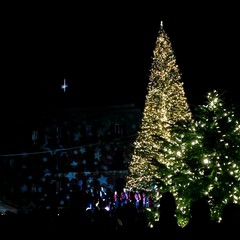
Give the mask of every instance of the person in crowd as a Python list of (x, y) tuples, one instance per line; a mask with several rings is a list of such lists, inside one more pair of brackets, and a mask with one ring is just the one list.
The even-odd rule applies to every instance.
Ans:
[(120, 205), (120, 197), (117, 190), (114, 191), (113, 201), (114, 201), (113, 205), (116, 210)]
[(146, 194), (145, 191), (142, 191), (141, 197), (142, 199), (142, 205), (144, 208), (148, 208), (149, 206), (149, 198)]
[(188, 240), (193, 239), (199, 238), (200, 239), (214, 239), (215, 237), (216, 232), (217, 228), (217, 222), (213, 221), (211, 218), (211, 213), (209, 204), (207, 200), (207, 198), (200, 198), (196, 200), (195, 200), (191, 203), (190, 210), (190, 215), (188, 223), (183, 228), (182, 234), (184, 239)]
[(170, 192), (164, 192), (161, 197), (160, 199), (159, 214), (159, 220), (153, 227), (152, 232), (154, 236), (152, 236), (161, 239), (180, 239), (182, 229), (180, 225), (178, 223), (176, 215), (176, 203), (174, 195)]
[(107, 199), (108, 201), (107, 196), (108, 198), (107, 193), (108, 192), (106, 192), (104, 187), (102, 185), (99, 192), (99, 205), (100, 209), (102, 209), (106, 207), (107, 205)]
[(134, 194), (135, 207), (138, 209), (139, 208), (141, 204), (140, 204), (142, 199), (141, 196), (140, 192), (138, 191), (137, 190)]
[(123, 206), (127, 204), (128, 204), (129, 200), (129, 193), (125, 187), (121, 193), (120, 199), (121, 203), (121, 206)]
[(240, 227), (240, 205), (236, 203), (230, 202), (224, 206), (221, 217), (220, 227), (219, 229), (222, 236), (228, 236), (231, 238), (235, 238), (238, 234)]

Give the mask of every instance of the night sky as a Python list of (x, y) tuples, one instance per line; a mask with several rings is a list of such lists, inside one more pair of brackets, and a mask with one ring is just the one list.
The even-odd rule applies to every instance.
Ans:
[[(152, 55), (161, 20), (164, 23), (164, 28), (170, 38), (182, 77), (187, 98), (191, 106), (203, 103), (207, 92), (216, 89), (230, 101), (238, 104), (240, 99), (238, 91), (239, 73), (239, 14), (234, 6), (211, 7), (189, 6), (187, 8), (167, 7), (160, 5), (138, 3), (138, 5), (111, 5), (81, 4), (69, 6), (62, 5), (52, 6), (28, 6), (25, 10), (23, 5), (19, 11), (18, 6), (5, 8), (1, 23), (1, 99), (2, 119), (12, 124), (16, 118), (35, 117), (44, 112), (64, 107), (73, 107), (122, 104), (134, 103), (141, 108), (144, 104)], [(60, 88), (65, 78), (68, 85), (66, 93)]]

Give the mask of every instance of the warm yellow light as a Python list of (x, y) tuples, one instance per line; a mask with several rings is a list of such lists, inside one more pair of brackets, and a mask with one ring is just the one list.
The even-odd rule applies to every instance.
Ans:
[(203, 162), (205, 164), (209, 164), (209, 160), (208, 159), (204, 159)]

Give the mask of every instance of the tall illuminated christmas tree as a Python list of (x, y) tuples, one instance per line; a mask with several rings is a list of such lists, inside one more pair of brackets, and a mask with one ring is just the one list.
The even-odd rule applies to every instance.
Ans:
[(186, 97), (181, 79), (181, 76), (171, 44), (170, 40), (163, 27), (162, 21), (161, 23), (155, 47), (153, 52), (152, 65), (151, 65), (149, 81), (143, 114), (141, 126), (136, 139), (132, 156), (129, 166), (129, 174), (126, 181), (126, 188), (131, 189), (150, 189), (154, 187), (159, 178), (154, 161), (167, 165), (172, 163), (168, 162), (160, 152), (162, 142), (171, 139), (171, 129), (177, 121), (181, 121), (190, 120), (192, 117)]

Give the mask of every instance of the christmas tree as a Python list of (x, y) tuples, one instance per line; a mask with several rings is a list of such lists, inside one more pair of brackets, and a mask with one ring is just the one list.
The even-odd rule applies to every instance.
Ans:
[(178, 215), (180, 223), (184, 223), (188, 220), (190, 204), (194, 201), (203, 197), (208, 199), (212, 215), (212, 219), (219, 221), (223, 208), (227, 203), (232, 202), (240, 204), (240, 126), (233, 107), (227, 109), (223, 100), (219, 98), (218, 92), (215, 90), (207, 94), (207, 104), (197, 106), (195, 110), (194, 121), (184, 122), (180, 122), (172, 128), (171, 141), (165, 141), (162, 151), (166, 159), (173, 163), (169, 168), (156, 163), (157, 171), (160, 177), (159, 182), (161, 182), (164, 189), (167, 189), (175, 195), (178, 207)]
[(165, 165), (172, 164), (166, 161), (163, 154), (160, 154), (161, 145), (164, 140), (171, 140), (171, 127), (177, 122), (192, 118), (183, 87), (183, 82), (181, 82), (181, 76), (171, 44), (170, 40), (163, 27), (162, 21), (159, 31), (153, 55), (147, 92), (141, 125), (134, 146), (132, 157), (129, 166), (129, 174), (126, 180), (126, 188), (130, 189), (140, 189), (151, 190), (156, 185), (159, 178), (157, 175), (156, 167), (153, 163), (156, 161)]

